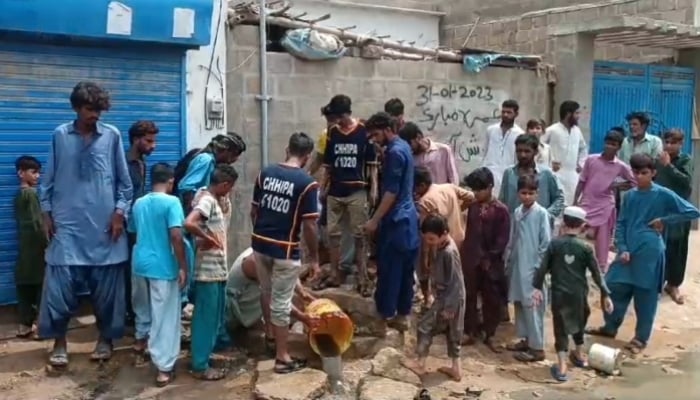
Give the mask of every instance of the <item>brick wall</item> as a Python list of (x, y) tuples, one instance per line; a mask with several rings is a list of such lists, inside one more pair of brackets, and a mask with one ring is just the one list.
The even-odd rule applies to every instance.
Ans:
[[(522, 104), (520, 124), (524, 124), (528, 118), (544, 117), (549, 103), (546, 80), (532, 71), (491, 67), (478, 74), (463, 73), (461, 64), (386, 60), (379, 61), (348, 57), (337, 61), (321, 62), (304, 62), (285, 53), (270, 53), (268, 57), (268, 83), (271, 96), (269, 122), (269, 157), (271, 162), (283, 160), (288, 136), (295, 131), (304, 131), (316, 137), (325, 126), (319, 110), (335, 94), (345, 94), (353, 98), (353, 111), (356, 116), (365, 118), (382, 109), (385, 101), (393, 97), (400, 97), (407, 106), (406, 115), (438, 140), (452, 145), (457, 155), (459, 168), (464, 174), (479, 164), (482, 156), (482, 140), (485, 126), (497, 120), (501, 102), (509, 98), (520, 99)], [(228, 34), (227, 110), (228, 128), (240, 133), (247, 141), (249, 149), (236, 165), (240, 178), (235, 195), (234, 223), (230, 235), (230, 247), (233, 253), (239, 251), (249, 244), (250, 223), (248, 215), (253, 182), (261, 166), (260, 118), (259, 103), (255, 98), (260, 92), (258, 41), (258, 28), (250, 26), (237, 26)]]
[[(633, 15), (693, 25), (695, 0), (613, 0), (575, 6), (577, 2), (570, 0), (548, 1), (544, 0), (517, 2), (513, 0), (493, 0), (488, 2), (490, 6), (480, 20), (470, 38), (467, 47), (482, 48), (544, 55), (548, 61), (555, 62), (553, 51), (555, 38), (548, 37), (548, 27), (575, 21), (580, 22), (593, 21), (602, 17), (621, 15)], [(449, 46), (460, 48), (469, 34), (477, 14), (483, 14), (480, 8), (467, 8), (469, 0), (465, 4), (448, 1), (444, 7), (448, 14), (444, 21), (442, 42)], [(600, 60), (613, 60), (648, 63), (671, 58), (675, 56), (671, 50), (630, 46), (597, 44), (595, 50), (595, 59)], [(547, 9), (547, 7), (574, 6), (561, 9)], [(516, 15), (511, 10), (524, 11)], [(504, 13), (500, 15), (496, 14), (497, 10)]]

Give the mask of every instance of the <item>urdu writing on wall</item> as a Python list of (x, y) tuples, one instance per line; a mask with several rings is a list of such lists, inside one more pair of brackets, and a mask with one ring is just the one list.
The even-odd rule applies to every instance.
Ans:
[(419, 125), (426, 136), (432, 137), (434, 140), (451, 145), (454, 152), (460, 176), (466, 174), (480, 166), (483, 156), (486, 128), (500, 119), (500, 106), (502, 102), (509, 98), (507, 93), (487, 85), (453, 83), (441, 85), (427, 83), (416, 86), (415, 101), (416, 112), (411, 114), (413, 121)]

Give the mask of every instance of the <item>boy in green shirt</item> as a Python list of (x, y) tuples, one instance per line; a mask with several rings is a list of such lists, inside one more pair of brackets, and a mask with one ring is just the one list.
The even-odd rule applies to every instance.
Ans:
[(44, 255), (47, 244), (47, 240), (42, 228), (42, 217), (36, 187), (40, 175), (41, 163), (34, 157), (25, 155), (17, 158), (15, 164), (20, 183), (20, 189), (14, 199), (14, 213), (17, 226), (18, 253), (15, 270), (15, 278), (19, 326), (17, 336), (25, 338), (30, 336), (34, 339), (38, 339), (36, 320), (40, 303), (45, 267)]

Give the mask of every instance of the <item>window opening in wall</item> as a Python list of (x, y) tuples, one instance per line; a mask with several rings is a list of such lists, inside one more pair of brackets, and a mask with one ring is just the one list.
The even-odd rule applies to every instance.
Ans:
[(267, 52), (274, 52), (287, 53), (287, 50), (282, 46), (281, 42), (288, 28), (283, 27), (275, 25), (267, 25)]

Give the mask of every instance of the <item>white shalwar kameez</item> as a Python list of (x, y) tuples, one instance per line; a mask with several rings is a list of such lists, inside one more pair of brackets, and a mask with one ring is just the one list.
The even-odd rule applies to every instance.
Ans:
[(579, 178), (578, 167), (582, 167), (588, 152), (586, 142), (579, 127), (575, 125), (569, 130), (563, 123), (559, 122), (548, 127), (542, 137), (542, 141), (550, 146), (550, 158), (552, 165), (556, 163), (560, 163), (560, 169), (554, 173), (559, 178), (564, 194), (566, 207), (573, 205), (574, 197)]
[(511, 128), (504, 132), (500, 122), (487, 127), (482, 166), (488, 168), (494, 176), (494, 193), (499, 193), (504, 171), (516, 163), (515, 150), (515, 139), (525, 132), (515, 123)]

